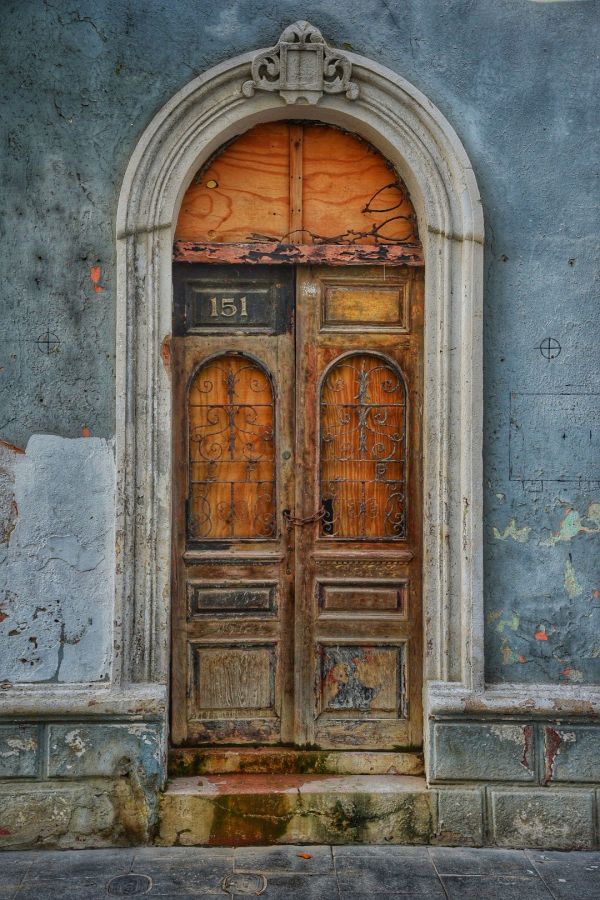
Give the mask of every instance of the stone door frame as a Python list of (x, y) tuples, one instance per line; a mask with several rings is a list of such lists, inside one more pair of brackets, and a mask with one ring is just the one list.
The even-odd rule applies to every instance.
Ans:
[(408, 188), (417, 213), (425, 260), (425, 319), (423, 436), (424, 462), (424, 712), (436, 705), (436, 696), (461, 698), (483, 690), (482, 493), (482, 397), (483, 216), (475, 175), (462, 145), (449, 123), (425, 96), (395, 73), (360, 55), (325, 50), (344, 60), (344, 90), (312, 92), (307, 105), (301, 93), (266, 89), (250, 81), (253, 62), (270, 51), (254, 51), (221, 63), (185, 86), (160, 110), (141, 136), (124, 177), (117, 217), (117, 393), (116, 426), (117, 471), (115, 689), (154, 684), (153, 695), (166, 694), (169, 670), (171, 569), (171, 392), (168, 345), (171, 328), (173, 235), (182, 198), (197, 169), (224, 143), (260, 122), (297, 118), (317, 120), (360, 134), (392, 162)]

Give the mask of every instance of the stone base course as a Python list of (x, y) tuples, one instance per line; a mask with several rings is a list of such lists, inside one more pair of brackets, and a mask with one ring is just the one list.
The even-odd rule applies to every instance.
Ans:
[(435, 721), (432, 725), (432, 779), (396, 774), (396, 768), (367, 775), (329, 771), (318, 753), (302, 775), (287, 769), (289, 752), (281, 762), (279, 774), (269, 769), (263, 758), (253, 774), (241, 771), (249, 762), (235, 759), (234, 775), (225, 771), (197, 774), (195, 762), (188, 777), (172, 779), (165, 792), (166, 740), (162, 722), (161, 721), (5, 721), (0, 724), (0, 848), (53, 847), (102, 847), (130, 843), (174, 845), (218, 845), (314, 843), (385, 843), (573, 849), (599, 846), (600, 773), (598, 769), (600, 726), (579, 722)]
[(119, 845), (146, 843), (150, 837), (146, 807), (129, 781), (92, 780), (78, 783), (42, 782), (15, 782), (9, 785), (0, 783), (0, 849), (53, 848), (95, 848)]
[(509, 790), (495, 787), (489, 791), (491, 843), (504, 847), (521, 847), (563, 850), (590, 849), (597, 846), (595, 832), (596, 803), (593, 791), (568, 789), (550, 790)]

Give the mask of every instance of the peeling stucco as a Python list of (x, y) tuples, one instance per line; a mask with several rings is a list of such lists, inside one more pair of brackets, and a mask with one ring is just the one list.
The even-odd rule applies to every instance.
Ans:
[(587, 511), (583, 516), (575, 509), (568, 508), (560, 524), (559, 530), (547, 538), (540, 541), (540, 546), (553, 546), (559, 542), (569, 542), (579, 535), (584, 534), (596, 534), (600, 533), (600, 503), (594, 502), (589, 504)]
[(504, 540), (511, 539), (519, 543), (527, 543), (531, 531), (531, 527), (526, 525), (522, 527), (518, 527), (514, 518), (509, 521), (509, 523), (501, 533), (498, 528), (493, 527), (492, 532), (495, 539), (500, 540)]
[(584, 592), (577, 578), (577, 574), (570, 558), (565, 561), (564, 576), (564, 584), (567, 595), (572, 599), (579, 597)]

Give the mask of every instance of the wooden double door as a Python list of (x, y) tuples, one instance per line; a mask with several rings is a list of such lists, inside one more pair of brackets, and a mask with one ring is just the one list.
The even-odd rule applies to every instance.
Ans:
[(172, 742), (179, 746), (287, 744), (336, 749), (394, 749), (420, 746), (422, 733), (421, 518), (422, 269), (403, 267), (234, 266), (180, 264), (174, 267), (175, 314), (171, 356), (174, 398), (174, 553), (172, 679)]

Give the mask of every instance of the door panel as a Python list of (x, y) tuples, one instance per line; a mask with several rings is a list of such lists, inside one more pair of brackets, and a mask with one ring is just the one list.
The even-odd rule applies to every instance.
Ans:
[(421, 743), (421, 506), (420, 483), (422, 280), (419, 270), (371, 267), (345, 269), (190, 265), (174, 266), (175, 314), (172, 360), (175, 430), (173, 665), (173, 742), (178, 745), (292, 743), (340, 749), (414, 747)]
[(292, 579), (287, 530), (282, 527), (280, 509), (292, 506), (293, 357), (293, 273), (290, 269), (184, 266), (174, 267), (175, 329), (172, 346), (175, 421), (174, 438), (175, 478), (174, 539), (176, 580), (173, 622), (173, 704), (172, 733), (174, 744), (273, 743), (293, 740), (292, 629)]
[(296, 548), (296, 734), (299, 741), (324, 747), (385, 749), (421, 743), (421, 508), (420, 485), (422, 282), (416, 271), (374, 268), (337, 270), (307, 267), (299, 270), (297, 288), (297, 408), (304, 411), (297, 423), (296, 517), (307, 519), (316, 514), (316, 520), (298, 529)]

